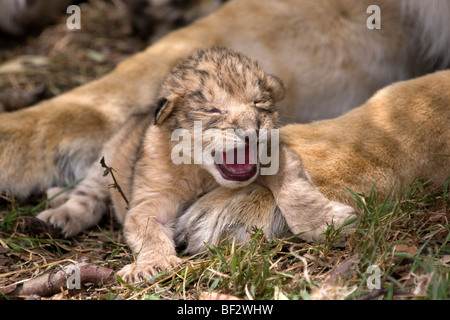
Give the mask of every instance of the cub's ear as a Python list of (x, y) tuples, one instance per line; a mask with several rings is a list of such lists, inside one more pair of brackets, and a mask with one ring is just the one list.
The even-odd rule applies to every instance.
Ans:
[(266, 90), (268, 90), (274, 102), (278, 102), (282, 100), (284, 98), (285, 94), (285, 89), (283, 83), (281, 79), (273, 75), (268, 74), (267, 76), (266, 74)]
[(154, 124), (157, 125), (161, 124), (167, 117), (172, 111), (174, 106), (174, 102), (170, 101), (166, 98), (162, 98), (157, 101), (156, 107), (154, 111)]

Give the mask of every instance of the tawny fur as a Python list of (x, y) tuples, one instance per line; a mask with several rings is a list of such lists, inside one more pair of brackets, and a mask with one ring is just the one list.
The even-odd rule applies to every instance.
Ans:
[(366, 11), (373, 1), (333, 0), (295, 0), (281, 1), (240, 0), (231, 1), (209, 16), (170, 34), (140, 53), (121, 63), (114, 71), (100, 79), (30, 108), (10, 114), (0, 114), (0, 190), (22, 198), (51, 187), (63, 187), (86, 175), (90, 166), (100, 155), (101, 148), (128, 119), (132, 114), (149, 111), (149, 106), (153, 105), (159, 87), (170, 68), (200, 47), (225, 46), (243, 53), (261, 62), (264, 69), (279, 76), (286, 85), (286, 97), (280, 106), (281, 119), (283, 123), (334, 117), (361, 104), (377, 90), (392, 82), (409, 78), (448, 66), (450, 55), (448, 48), (450, 41), (450, 2), (446, 0), (435, 0), (428, 2), (417, 0), (378, 0), (381, 11), (381, 30), (367, 30), (366, 23), (369, 16)]

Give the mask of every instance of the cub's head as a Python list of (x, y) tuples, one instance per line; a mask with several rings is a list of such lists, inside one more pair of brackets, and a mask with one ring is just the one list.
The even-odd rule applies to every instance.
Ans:
[(258, 148), (267, 142), (268, 133), (262, 138), (261, 132), (276, 128), (278, 123), (278, 113), (275, 105), (284, 98), (284, 88), (280, 79), (264, 72), (259, 64), (243, 55), (224, 48), (213, 48), (198, 51), (190, 57), (173, 68), (163, 84), (154, 113), (154, 123), (167, 133), (173, 148), (172, 159), (175, 163), (196, 164), (209, 171), (219, 184), (231, 188), (241, 187), (254, 181), (259, 174)]

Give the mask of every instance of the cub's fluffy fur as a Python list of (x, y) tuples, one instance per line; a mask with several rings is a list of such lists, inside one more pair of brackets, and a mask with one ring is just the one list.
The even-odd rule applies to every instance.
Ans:
[[(233, 133), (240, 129), (244, 132), (276, 128), (278, 119), (276, 104), (284, 97), (284, 89), (280, 79), (264, 73), (259, 64), (242, 55), (225, 49), (200, 50), (172, 70), (162, 86), (153, 119), (144, 116), (130, 122), (113, 140), (109, 154), (105, 158), (110, 160), (118, 178), (118, 183), (130, 201), (128, 209), (119, 192), (113, 192), (112, 197), (117, 217), (123, 223), (125, 239), (132, 251), (138, 253), (136, 264), (127, 265), (120, 273), (127, 281), (137, 281), (150, 277), (159, 270), (172, 267), (181, 261), (176, 255), (174, 238), (185, 229), (181, 220), (176, 222), (177, 218), (200, 196), (220, 186), (230, 188), (243, 188), (258, 179), (259, 163), (249, 161), (251, 150), (262, 147), (254, 145), (243, 136)], [(316, 239), (325, 224), (334, 221), (339, 225), (352, 214), (353, 208), (328, 200), (314, 188), (304, 172), (297, 156), (282, 146), (280, 159), (280, 163), (283, 179), (260, 176), (260, 183), (268, 187), (276, 196), (279, 209), (275, 218), (262, 219), (246, 216), (241, 225), (254, 225), (265, 228), (269, 234), (279, 235), (288, 231), (291, 221), (300, 217), (284, 217), (285, 212), (292, 214), (299, 209), (303, 220), (308, 223), (295, 227), (305, 233), (304, 239)], [(101, 170), (91, 172), (74, 190), (68, 201), (59, 207), (42, 212), (38, 217), (61, 228), (67, 236), (73, 235), (97, 222), (108, 196), (107, 179), (101, 177)], [(172, 140), (175, 131), (182, 129), (195, 139), (182, 142), (192, 150), (198, 138), (193, 123), (201, 120), (203, 136), (211, 129), (216, 129), (216, 135), (211, 140), (200, 137), (203, 149), (210, 153), (214, 152), (211, 164), (204, 160), (197, 164), (193, 161), (196, 155), (192, 152), (186, 156), (187, 163), (174, 164), (173, 151), (178, 144)], [(248, 154), (247, 159), (243, 164), (231, 164), (219, 162), (229, 150), (234, 155), (238, 147), (234, 143), (230, 146), (229, 141), (241, 142)], [(264, 201), (258, 204), (264, 213), (266, 209)], [(227, 140), (218, 149), (217, 142)], [(298, 192), (302, 199), (295, 198), (294, 192)], [(291, 191), (291, 194), (283, 195), (284, 191)], [(232, 228), (227, 228), (229, 233), (233, 232)], [(259, 192), (260, 187), (251, 191)], [(245, 203), (241, 202), (245, 211)]]

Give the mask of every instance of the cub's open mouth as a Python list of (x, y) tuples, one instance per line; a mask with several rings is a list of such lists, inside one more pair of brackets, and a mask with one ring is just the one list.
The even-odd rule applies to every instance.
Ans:
[[(234, 153), (230, 152), (221, 154), (222, 159), (222, 163), (215, 163), (216, 166), (222, 177), (227, 180), (236, 181), (246, 181), (252, 178), (257, 174), (258, 168), (253, 148), (248, 144), (246, 144), (245, 148), (239, 149), (234, 149)], [(232, 159), (228, 159), (231, 155)], [(243, 157), (245, 154), (245, 158)], [(245, 163), (238, 163), (243, 162)]]

